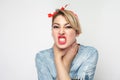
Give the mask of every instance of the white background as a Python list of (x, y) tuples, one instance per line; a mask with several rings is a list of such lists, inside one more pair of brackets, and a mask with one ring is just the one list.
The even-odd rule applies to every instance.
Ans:
[(71, 4), (66, 9), (70, 9), (76, 13), (79, 17), (82, 28), (82, 34), (79, 36), (78, 41), (81, 44), (93, 46), (97, 48), (99, 53), (99, 58), (95, 76), (95, 80), (120, 80), (120, 49), (120, 30), (120, 5), (119, 0), (0, 0), (0, 80), (37, 80), (37, 76), (35, 64), (35, 56), (38, 51), (41, 50), (52, 47), (53, 42), (51, 34), (51, 19), (47, 17), (47, 14), (54, 11), (57, 8), (59, 8), (64, 5), (68, 3)]

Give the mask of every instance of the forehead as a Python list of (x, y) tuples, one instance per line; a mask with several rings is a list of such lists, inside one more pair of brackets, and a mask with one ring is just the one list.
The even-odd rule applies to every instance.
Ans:
[(54, 20), (53, 23), (68, 23), (67, 19), (62, 15), (58, 15)]

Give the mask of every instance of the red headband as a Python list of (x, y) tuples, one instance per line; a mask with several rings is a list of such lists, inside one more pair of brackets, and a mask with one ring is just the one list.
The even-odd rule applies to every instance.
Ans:
[[(49, 13), (48, 16), (49, 18), (55, 16), (53, 15), (57, 14), (56, 10), (55, 12), (52, 13), (54, 14)], [(67, 3), (65, 6), (60, 8), (60, 10), (64, 10), (68, 5)]]

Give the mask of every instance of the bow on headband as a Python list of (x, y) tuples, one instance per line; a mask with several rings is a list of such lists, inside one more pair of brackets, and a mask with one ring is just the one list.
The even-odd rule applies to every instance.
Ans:
[[(48, 16), (49, 18), (55, 16), (53, 15), (57, 14), (56, 10), (55, 12), (52, 13), (54, 14), (49, 13)], [(65, 6), (60, 8), (60, 10), (64, 10), (68, 5), (67, 3)]]

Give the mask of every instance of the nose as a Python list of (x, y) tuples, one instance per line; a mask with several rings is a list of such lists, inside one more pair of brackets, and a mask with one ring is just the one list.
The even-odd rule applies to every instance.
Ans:
[(60, 35), (64, 35), (65, 33), (65, 32), (64, 28), (60, 28), (59, 33)]

